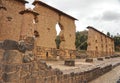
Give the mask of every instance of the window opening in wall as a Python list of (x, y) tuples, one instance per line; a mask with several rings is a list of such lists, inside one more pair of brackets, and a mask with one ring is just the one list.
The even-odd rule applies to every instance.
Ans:
[(62, 38), (60, 34), (63, 30), (63, 28), (61, 24), (59, 23), (57, 23), (56, 26), (56, 32), (57, 32), (55, 41), (56, 43), (56, 48), (59, 49), (61, 41), (61, 37)]

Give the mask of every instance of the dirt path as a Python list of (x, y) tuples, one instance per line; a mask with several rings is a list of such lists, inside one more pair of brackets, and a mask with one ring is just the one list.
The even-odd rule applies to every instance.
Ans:
[(96, 79), (89, 83), (117, 83), (115, 82), (119, 79), (120, 75), (120, 66), (119, 66), (115, 68), (111, 71)]

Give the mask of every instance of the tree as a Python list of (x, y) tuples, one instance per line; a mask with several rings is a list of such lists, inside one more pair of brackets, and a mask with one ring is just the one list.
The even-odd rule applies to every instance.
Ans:
[(120, 37), (118, 36), (114, 36), (114, 39), (115, 51), (120, 51)]
[(107, 36), (111, 37), (110, 36), (110, 32), (107, 32)]
[(81, 50), (87, 50), (87, 36), (88, 34), (86, 30), (81, 32), (76, 32), (76, 39), (75, 46), (76, 44), (76, 49)]
[(59, 49), (61, 41), (60, 40), (60, 36), (57, 36), (55, 40), (57, 49)]

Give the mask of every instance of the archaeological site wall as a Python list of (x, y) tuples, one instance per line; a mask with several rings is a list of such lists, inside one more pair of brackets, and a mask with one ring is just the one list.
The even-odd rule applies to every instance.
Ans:
[[(40, 1), (34, 1), (33, 3), (35, 6), (34, 11), (38, 12), (40, 14), (37, 18), (37, 26), (36, 30), (38, 31), (39, 35), (39, 36), (36, 41), (37, 50), (36, 54), (37, 52), (38, 57), (45, 59), (45, 58), (50, 57), (48, 58), (52, 57), (56, 57), (56, 55), (61, 56), (59, 57), (66, 58), (75, 57), (74, 50), (75, 52), (75, 31), (76, 29), (74, 21), (78, 19), (73, 18), (73, 17), (66, 14), (59, 10), (44, 3)], [(57, 48), (55, 40), (57, 35), (56, 27), (55, 27), (57, 23), (59, 24), (61, 31), (59, 35), (60, 37), (61, 42), (60, 45), (60, 49), (55, 49)]]
[[(53, 69), (52, 67), (47, 65), (44, 61), (39, 60), (35, 60), (31, 61), (27, 60), (25, 60), (29, 62), (25, 62), (24, 63), (23, 59), (27, 58), (22, 55), (25, 54), (16, 49), (12, 50), (14, 48), (8, 48), (6, 49), (8, 50), (4, 50), (4, 53), (2, 57), (2, 61), (0, 65), (0, 82), (3, 83), (85, 83), (85, 82), (87, 83), (92, 80), (93, 80), (106, 73), (110, 71), (113, 67), (112, 65), (108, 65), (101, 67), (96, 67), (96, 68), (81, 72), (72, 72), (68, 74), (64, 74), (61, 70), (57, 69)], [(6, 48), (6, 46), (10, 44), (9, 42), (8, 44), (3, 46), (4, 47), (0, 47), (2, 49)], [(3, 41), (4, 43), (7, 41)], [(10, 42), (14, 42), (16, 41), (12, 41)]]
[(33, 11), (34, 10), (28, 9), (24, 10), (19, 13), (22, 15), (22, 22), (21, 20), (22, 24), (20, 35), (20, 40), (23, 40), (27, 38), (25, 37), (31, 37), (35, 36), (35, 32), (34, 34), (35, 30), (35, 23), (36, 25), (35, 18), (38, 16), (36, 15), (40, 15), (38, 13)]
[[(75, 31), (76, 29), (75, 24), (75, 20), (77, 20), (77, 19), (59, 10), (44, 3), (40, 1), (35, 0), (33, 3), (35, 6), (34, 10), (25, 10), (25, 3), (27, 3), (27, 1), (21, 0), (1, 0), (0, 3), (0, 28), (0, 41), (7, 39), (15, 40), (16, 41), (23, 40), (27, 37), (34, 37), (36, 41), (35, 42), (35, 49), (34, 54), (38, 56), (38, 58), (42, 59), (55, 58), (55, 60), (58, 55), (61, 59), (74, 58), (75, 58)], [(60, 37), (61, 42), (60, 45), (60, 49), (57, 49), (56, 43), (55, 41), (57, 34), (56, 28), (56, 24), (59, 24), (61, 31), (59, 35)]]
[(26, 1), (22, 0), (0, 0), (0, 41), (7, 39), (17, 40), (18, 41), (20, 36), (20, 32), (22, 23), (22, 16), (18, 13), (21, 11), (25, 9), (25, 3), (27, 3)]
[(88, 40), (87, 41), (88, 45), (87, 49), (87, 53), (89, 56), (90, 57), (98, 57), (109, 56), (114, 54), (114, 40), (110, 37), (109, 37), (103, 33), (99, 31), (94, 28), (89, 26), (90, 27), (86, 27), (89, 29), (88, 34)]

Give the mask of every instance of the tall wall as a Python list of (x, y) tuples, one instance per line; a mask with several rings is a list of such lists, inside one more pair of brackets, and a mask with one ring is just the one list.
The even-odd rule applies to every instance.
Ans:
[[(18, 41), (25, 38), (25, 37), (32, 36), (36, 34), (38, 35), (36, 39), (35, 46), (36, 51), (35, 53), (36, 55), (40, 55), (44, 59), (50, 55), (50, 57), (48, 58), (59, 55), (63, 57), (67, 57), (69, 58), (72, 56), (76, 56), (74, 55), (75, 47), (75, 25), (74, 21), (76, 20), (75, 18), (66, 14), (61, 11), (46, 4), (40, 1), (36, 0), (34, 2), (35, 7), (34, 10), (40, 14), (39, 16), (35, 16), (30, 13), (22, 13), (22, 16), (21, 14), (21, 10), (22, 12), (25, 8), (25, 5), (26, 1), (22, 0), (2, 0), (2, 2), (0, 5), (0, 28), (0, 41), (7, 39)], [(61, 29), (60, 35), (61, 45), (60, 43), (60, 48), (58, 51), (55, 40), (57, 35), (56, 26), (57, 22), (59, 24)], [(33, 12), (31, 13), (36, 14), (35, 12), (33, 13)], [(32, 22), (35, 21), (35, 24)], [(2, 4), (2, 7), (1, 5)]]
[(92, 27), (86, 27), (89, 29), (88, 34), (88, 40), (87, 41), (88, 45), (87, 50), (87, 54), (91, 57), (96, 57), (109, 56), (114, 54), (114, 40), (103, 33), (99, 31)]
[(0, 8), (0, 19), (1, 17), (0, 22), (0, 42), (1, 40), (10, 39), (15, 40), (19, 40), (20, 34), (21, 25), (22, 23), (21, 24), (22, 17), (19, 13), (20, 11), (25, 9), (24, 3), (16, 0), (0, 0), (2, 1), (1, 5), (2, 3), (2, 6), (6, 8), (6, 10), (1, 10)]
[(34, 10), (38, 12), (40, 15), (38, 16), (37, 31), (38, 31), (40, 36), (36, 39), (39, 40), (37, 42), (37, 46), (39, 46), (51, 48), (56, 48), (56, 42), (55, 44), (56, 34), (57, 36), (56, 28), (55, 27), (59, 19), (59, 18), (58, 14), (54, 11), (53, 11), (48, 8), (38, 4), (36, 4)]
[(27, 38), (28, 37), (34, 37), (35, 36), (34, 31), (35, 33), (35, 24), (36, 26), (35, 17), (36, 19), (37, 15), (39, 15), (39, 14), (35, 12), (30, 9), (27, 9), (20, 12), (20, 13), (22, 16), (22, 22), (21, 20), (22, 24), (20, 35), (20, 39), (24, 39), (23, 40)]
[(61, 42), (60, 48), (64, 49), (68, 49), (75, 50), (75, 34), (76, 30), (74, 20), (67, 17), (63, 15), (61, 15), (60, 18), (59, 22), (60, 21), (59, 23), (62, 25), (63, 30), (60, 32), (60, 36), (64, 35), (64, 41)]
[[(49, 56), (52, 56), (50, 55), (57, 57), (55, 56), (59, 55), (63, 58), (70, 58), (70, 56), (74, 56), (74, 57), (76, 56), (71, 54), (73, 54), (73, 50), (75, 50), (75, 29), (76, 31), (75, 24), (75, 19), (74, 19), (60, 11), (40, 1), (36, 1), (33, 3), (35, 6), (34, 10), (40, 14), (37, 18), (37, 24), (36, 29), (38, 32), (40, 36), (37, 38), (36, 43), (37, 55), (40, 55), (40, 58), (44, 58), (44, 59)], [(60, 48), (58, 51), (57, 48), (55, 40), (57, 35), (56, 26), (57, 22), (59, 24), (61, 29), (60, 33), (59, 37), (60, 36), (61, 43), (60, 44)]]

